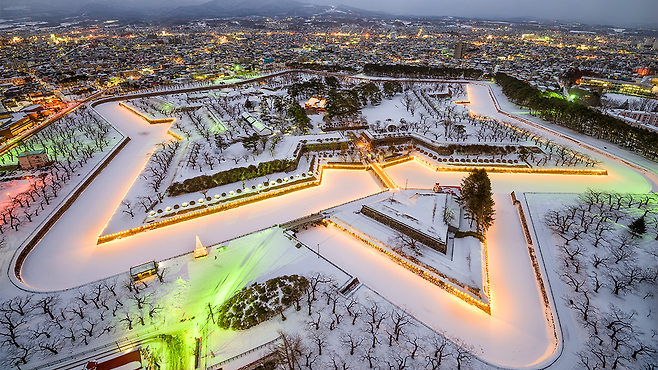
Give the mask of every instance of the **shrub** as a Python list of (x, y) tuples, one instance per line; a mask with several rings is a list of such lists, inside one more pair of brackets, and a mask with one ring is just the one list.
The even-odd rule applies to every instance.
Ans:
[[(305, 277), (296, 275), (287, 275), (271, 279), (263, 283), (255, 283), (248, 287), (245, 287), (230, 298), (221, 306), (218, 312), (218, 325), (224, 329), (244, 330), (252, 327), (273, 317), (302, 298), (303, 293), (309, 283)], [(302, 308), (297, 305), (297, 309)]]
[(247, 167), (238, 167), (216, 173), (211, 176), (206, 175), (202, 175), (185, 180), (181, 183), (175, 182), (167, 189), (170, 196), (174, 196), (209, 189), (214, 187), (242, 181), (244, 179), (254, 178), (280, 172), (288, 172), (293, 171), (297, 168), (298, 160), (282, 160), (276, 159), (271, 161), (259, 163), (258, 166), (250, 165)]

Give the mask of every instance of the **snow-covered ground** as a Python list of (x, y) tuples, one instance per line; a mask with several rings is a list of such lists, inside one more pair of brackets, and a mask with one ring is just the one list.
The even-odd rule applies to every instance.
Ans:
[[(492, 86), (502, 108), (576, 139), (585, 145), (579, 149), (602, 161), (601, 166), (609, 171), (607, 176), (523, 174), (491, 174), (497, 218), (488, 235), (491, 316), (471, 306), (397, 265), (384, 256), (335, 228), (316, 227), (299, 233), (298, 237), (309, 246), (319, 245), (321, 254), (391, 301), (409, 310), (417, 319), (435, 329), (455, 334), (469, 344), (481, 349), (480, 358), (507, 367), (537, 367), (549, 363), (560, 354), (558, 345), (546, 320), (540, 293), (531, 264), (516, 208), (511, 202), (509, 192), (582, 192), (589, 188), (641, 193), (658, 189), (655, 179), (656, 164), (628, 152), (555, 126), (546, 124), (513, 106)], [(379, 183), (370, 172), (326, 170), (322, 185), (216, 214), (96, 246), (96, 240), (139, 174), (154, 146), (168, 138), (166, 126), (149, 124), (115, 102), (97, 106), (98, 112), (133, 139), (45, 236), (27, 258), (22, 273), (27, 288), (42, 291), (65, 289), (127, 271), (130, 266), (150, 260), (161, 260), (193, 250), (195, 234), (199, 236), (204, 244), (213, 244), (316, 212), (329, 207), (380, 191)], [(410, 188), (431, 188), (437, 181), (444, 185), (458, 185), (466, 173), (437, 173), (416, 160), (387, 168), (387, 172), (397, 184), (406, 184)], [(496, 111), (486, 86), (468, 85), (471, 111), (503, 120), (510, 120)], [(620, 160), (613, 160), (610, 156), (620, 156), (624, 160), (649, 168), (645, 174)], [(579, 344), (565, 331), (567, 354)], [(565, 354), (556, 366), (572, 367), (574, 362)], [(573, 145), (572, 141), (563, 137), (552, 138), (556, 141)], [(562, 285), (562, 281), (556, 281), (549, 275), (552, 285)], [(563, 328), (575, 327), (569, 322), (561, 322)], [(605, 150), (609, 156), (590, 149)], [(556, 297), (555, 305), (564, 304)]]
[[(449, 285), (485, 303), (489, 302), (488, 297), (482, 291), (486, 283), (483, 261), (483, 247), (478, 239), (473, 237), (461, 238), (448, 238), (448, 227), (442, 220), (442, 209), (448, 196), (444, 194), (436, 194), (431, 191), (405, 190), (395, 190), (379, 194), (329, 210), (325, 214), (330, 216), (330, 220), (382, 248), (407, 260), (409, 255), (432, 269), (421, 266), (422, 269), (444, 281)], [(447, 243), (447, 254), (443, 253), (426, 246), (421, 246), (416, 250), (412, 250), (407, 246), (401, 246), (394, 229), (363, 214), (362, 205), (380, 210), (388, 207), (392, 212), (404, 212), (404, 216), (396, 214), (392, 219), (407, 225), (412, 229), (422, 231)], [(456, 225), (462, 231), (470, 231), (471, 227), (458, 208), (455, 213)], [(478, 294), (469, 293), (466, 287), (479, 289)], [(437, 235), (432, 227), (443, 228), (442, 232)], [(436, 219), (432, 219), (434, 207), (438, 207)], [(440, 276), (430, 269), (439, 270)]]
[[(647, 233), (639, 237), (630, 237), (627, 225), (636, 217), (641, 216), (644, 210), (655, 208), (653, 204), (636, 208), (622, 207), (624, 215), (617, 223), (612, 216), (609, 223), (612, 227), (605, 233), (598, 246), (594, 246), (594, 230), (577, 240), (571, 240), (568, 249), (579, 251), (572, 262), (562, 251), (565, 242), (546, 225), (544, 218), (549, 210), (559, 210), (578, 203), (578, 194), (554, 194), (526, 192), (521, 199), (533, 226), (531, 232), (535, 236), (541, 256), (540, 263), (544, 265), (549, 282), (547, 289), (554, 300), (565, 344), (565, 351), (553, 366), (557, 368), (572, 368), (579, 360), (577, 353), (582, 350), (588, 354), (589, 350), (585, 345), (593, 334), (593, 329), (584, 325), (583, 312), (587, 312), (591, 324), (598, 321), (601, 336), (607, 341), (614, 337), (608, 332), (604, 333), (602, 322), (610, 323), (610, 312), (614, 306), (626, 314), (632, 314), (626, 322), (633, 326), (632, 338), (624, 337), (618, 350), (611, 347), (605, 349), (611, 363), (618, 353), (625, 357), (619, 362), (627, 368), (643, 368), (642, 363), (646, 358), (643, 352), (638, 352), (639, 356), (636, 360), (624, 353), (636, 351), (640, 342), (647, 346), (656, 346), (652, 338), (658, 330), (658, 322), (655, 317), (655, 283), (645, 282), (635, 283), (625, 287), (618, 295), (613, 293), (614, 285), (608, 274), (614, 275), (634, 267), (651, 271), (656, 270), (656, 256), (649, 253), (658, 247), (654, 230), (647, 224)], [(614, 264), (614, 257), (608, 253), (624, 240), (628, 240), (629, 260), (624, 259)], [(587, 291), (592, 304), (584, 311), (575, 309), (569, 302), (583, 302), (583, 291)], [(582, 263), (578, 272), (564, 267), (564, 259), (571, 262)], [(575, 293), (573, 286), (566, 283), (568, 279), (565, 274), (583, 283)], [(603, 260), (597, 268), (593, 264), (593, 254)], [(655, 353), (649, 355), (655, 365)], [(597, 207), (593, 206), (593, 214), (598, 214)], [(642, 195), (633, 195), (637, 199), (641, 199)], [(600, 285), (595, 286), (595, 276)]]
[(373, 175), (364, 172), (326, 170), (322, 186), (312, 188), (189, 222), (96, 246), (97, 239), (137, 177), (149, 154), (157, 144), (167, 138), (166, 126), (149, 124), (114, 102), (97, 107), (98, 111), (132, 138), (130, 142), (55, 225), (39, 244), (48, 248), (37, 247), (30, 255), (23, 268), (22, 277), (30, 288), (41, 290), (64, 289), (125, 271), (131, 266), (153, 259), (160, 260), (192, 250), (194, 246), (194, 235), (199, 235), (203, 242), (218, 242), (313, 213), (325, 208), (380, 191), (381, 189)]

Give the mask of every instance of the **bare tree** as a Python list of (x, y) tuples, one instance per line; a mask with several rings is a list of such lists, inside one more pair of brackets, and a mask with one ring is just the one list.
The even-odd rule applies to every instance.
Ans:
[(68, 339), (70, 340), (71, 344), (74, 344), (76, 341), (77, 335), (76, 337), (77, 330), (74, 330), (73, 323), (71, 326), (66, 329), (68, 329), (68, 333), (63, 334), (63, 338)]
[(43, 340), (39, 341), (37, 345), (38, 345), (39, 349), (41, 349), (43, 353), (51, 355), (57, 355), (61, 350), (62, 346), (61, 344), (61, 340), (57, 338), (53, 338), (51, 339)]
[(406, 350), (398, 346), (394, 346), (396, 347), (392, 347), (384, 361), (388, 365), (389, 369), (394, 370), (402, 370), (406, 369), (409, 365), (409, 359), (412, 357), (406, 353)]
[(439, 369), (441, 365), (445, 359), (451, 356), (450, 348), (451, 342), (443, 334), (439, 333), (433, 333), (430, 338), (426, 340), (430, 346), (428, 349), (428, 354), (426, 355), (426, 359), (431, 369), (435, 370)]
[(34, 304), (34, 308), (40, 308), (43, 314), (47, 314), (51, 320), (55, 319), (53, 312), (54, 307), (59, 303), (59, 297), (53, 294), (50, 294), (40, 299)]
[(132, 330), (133, 328), (133, 324), (134, 318), (130, 316), (131, 315), (127, 312), (126, 312), (123, 318), (120, 319), (121, 322), (124, 322), (125, 325), (128, 330)]
[(311, 342), (317, 347), (318, 351), (318, 356), (322, 356), (322, 351), (327, 341), (327, 337), (326, 334), (323, 329), (312, 331), (311, 330), (310, 336)]
[(358, 302), (356, 298), (352, 295), (349, 300), (347, 300), (344, 304), (346, 311), (351, 318), (352, 316), (352, 325), (355, 325), (357, 319), (361, 314), (361, 306)]
[(368, 362), (368, 365), (371, 370), (374, 366), (375, 362), (378, 358), (375, 351), (376, 350), (369, 346), (365, 346), (367, 347), (361, 347), (361, 352), (360, 359)]
[(98, 322), (89, 318), (87, 318), (83, 323), (81, 327), (81, 330), (89, 337), (93, 337), (94, 335), (94, 330), (98, 324)]
[(584, 290), (581, 295), (578, 296), (574, 299), (570, 300), (571, 307), (580, 313), (582, 318), (583, 322), (587, 323), (589, 321), (589, 317), (595, 309), (592, 305), (588, 291)]
[(126, 214), (130, 216), (132, 218), (134, 218), (134, 212), (133, 205), (130, 200), (126, 199), (125, 199), (121, 201), (121, 207), (122, 205), (121, 211)]
[(79, 301), (85, 305), (88, 305), (88, 301), (86, 301), (90, 298), (87, 295), (87, 293), (81, 290), (78, 290), (77, 295), (76, 293), (75, 299)]
[(81, 319), (84, 319), (85, 315), (84, 316), (85, 311), (84, 307), (83, 307), (79, 304), (78, 304), (74, 306), (72, 304), (67, 311), (75, 314)]
[(305, 292), (308, 308), (308, 315), (310, 316), (312, 312), (312, 306), (313, 302), (317, 300), (316, 294), (318, 293), (319, 288), (322, 284), (326, 284), (332, 281), (330, 278), (320, 273), (316, 273), (306, 278), (310, 282), (306, 287)]
[(5, 311), (0, 313), (0, 335), (3, 339), (1, 343), (10, 344), (19, 349), (20, 345), (17, 341), (22, 330), (22, 326), (26, 324), (26, 317), (22, 316), (17, 316), (12, 313), (13, 312)]
[(305, 349), (300, 336), (296, 334), (290, 334), (280, 331), (279, 334), (281, 341), (275, 344), (272, 349), (277, 359), (277, 363), (288, 370), (292, 370), (301, 369), (299, 361), (305, 351)]
[(586, 282), (584, 278), (580, 275), (568, 272), (565, 273), (561, 275), (561, 277), (565, 282), (566, 284), (571, 286), (574, 290), (575, 292), (579, 292), (582, 288), (586, 286)]
[(302, 353), (302, 354), (304, 361), (304, 367), (310, 370), (313, 370), (313, 366), (318, 359), (319, 359), (319, 355), (312, 350), (308, 349), (306, 351)]
[(0, 306), (0, 312), (12, 312), (17, 314), (21, 316), (24, 316), (31, 312), (35, 307), (31, 304), (33, 295), (26, 296), (17, 296), (11, 299), (4, 302)]
[[(20, 365), (27, 365), (35, 351), (35, 347), (33, 343), (28, 342), (18, 347), (11, 347), (7, 349), (7, 357), (3, 360), (6, 364), (12, 367), (15, 367), (20, 369)], [(0, 364), (3, 363), (0, 359)]]
[(355, 354), (355, 350), (360, 347), (363, 342), (366, 339), (359, 335), (355, 332), (350, 330), (344, 333), (341, 337), (341, 342), (345, 347), (349, 348), (349, 353), (351, 356)]
[(393, 248), (397, 251), (405, 254), (409, 252), (416, 256), (422, 255), (421, 248), (422, 244), (412, 237), (400, 232), (396, 232), (394, 237), (392, 239), (392, 243), (396, 246)]
[(165, 277), (168, 275), (169, 269), (165, 267), (163, 268), (158, 268), (156, 271), (156, 275), (160, 283), (165, 283)]
[(31, 335), (32, 339), (38, 339), (42, 336), (44, 336), (49, 339), (50, 339), (52, 330), (51, 323), (50, 325), (47, 321), (45, 322), (41, 322), (35, 325), (34, 328), (29, 330)]
[(636, 250), (638, 246), (638, 242), (629, 235), (627, 234), (623, 234), (615, 240), (611, 241), (607, 246), (608, 250), (612, 256), (612, 260), (615, 264), (619, 264), (621, 262), (631, 261), (635, 258), (636, 254)]
[(468, 345), (461, 340), (457, 340), (455, 344), (454, 351), (454, 357), (457, 362), (457, 369), (460, 370), (462, 365), (469, 364), (473, 359), (473, 353), (472, 355), (473, 350), (472, 346)]
[(409, 315), (405, 311), (399, 310), (394, 310), (390, 317), (390, 321), (389, 330), (386, 331), (389, 335), (389, 346), (391, 346), (393, 339), (398, 343), (400, 335), (404, 333), (404, 328), (411, 323)]

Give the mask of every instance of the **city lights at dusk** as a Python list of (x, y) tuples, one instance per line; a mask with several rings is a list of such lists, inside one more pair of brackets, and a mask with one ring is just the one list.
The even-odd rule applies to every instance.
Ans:
[(475, 0), (468, 4), (413, 0), (403, 3), (356, 0), (348, 6), (318, 1), (143, 0), (114, 2), (10, 0), (0, 3), (0, 187), (0, 265), (0, 369), (153, 370), (482, 369), (658, 369), (658, 39), (655, 2), (639, 0), (631, 5), (617, 0), (549, 3)]

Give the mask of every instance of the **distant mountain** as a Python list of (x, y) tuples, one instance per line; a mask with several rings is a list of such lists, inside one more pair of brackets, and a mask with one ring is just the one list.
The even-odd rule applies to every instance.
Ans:
[(203, 19), (212, 18), (246, 17), (251, 16), (276, 17), (307, 17), (317, 15), (331, 15), (360, 16), (364, 17), (371, 16), (391, 16), (385, 13), (375, 12), (344, 6), (317, 5), (309, 4), (293, 0), (213, 0), (199, 5), (183, 6), (174, 9), (169, 12), (161, 15), (165, 18)]
[(114, 19), (125, 21), (152, 21), (161, 19), (197, 20), (202, 19), (259, 16), (266, 17), (306, 17), (318, 15), (328, 15), (358, 17), (387, 17), (386, 13), (374, 12), (345, 6), (313, 5), (294, 0), (214, 0), (203, 2), (205, 0), (137, 0), (0, 0), (0, 18), (21, 18), (26, 17), (44, 20), (53, 20), (74, 17), (103, 20)]
[(145, 19), (146, 14), (140, 9), (130, 7), (120, 6), (98, 3), (88, 3), (79, 10), (76, 15), (84, 18), (103, 19), (139, 20)]
[(241, 1), (229, 0), (214, 0), (198, 5), (182, 6), (162, 15), (163, 17), (167, 18), (171, 17), (193, 19), (234, 17), (257, 16), (285, 16), (304, 8), (307, 5), (294, 0), (284, 0), (280, 1), (274, 0), (266, 0), (262, 1), (256, 0), (245, 0)]

